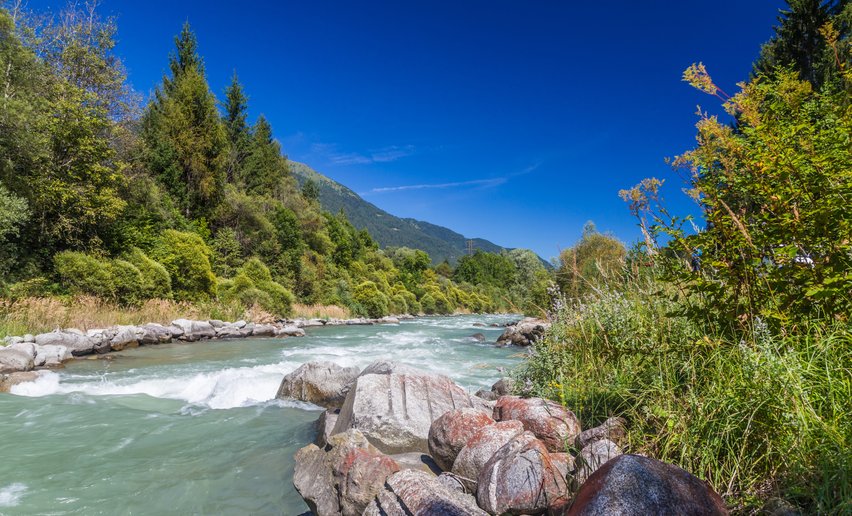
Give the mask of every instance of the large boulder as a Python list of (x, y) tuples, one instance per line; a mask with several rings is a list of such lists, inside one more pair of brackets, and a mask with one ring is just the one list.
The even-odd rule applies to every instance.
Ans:
[(619, 514), (624, 515), (672, 514), (691, 516), (727, 515), (728, 512), (722, 499), (707, 483), (678, 467), (649, 458), (635, 455), (621, 455), (605, 464), (587, 479), (575, 497), (568, 514), (577, 515)]
[(43, 346), (36, 346), (36, 356), (34, 360), (36, 367), (57, 367), (70, 358), (70, 353), (65, 346), (53, 345), (47, 345)]
[(327, 408), (338, 408), (342, 406), (348, 392), (359, 373), (358, 367), (342, 367), (331, 362), (315, 361), (303, 364), (298, 368), (284, 377), (280, 386), (276, 397), (280, 399), (295, 399), (312, 403)]
[(197, 341), (203, 339), (211, 339), (216, 337), (216, 331), (212, 324), (208, 321), (199, 321), (183, 319), (172, 320), (172, 326), (180, 331), (172, 330), (173, 335), (184, 341), (191, 342)]
[(28, 371), (34, 369), (34, 356), (24, 350), (10, 347), (0, 347), (0, 374), (5, 373), (11, 373), (23, 371)]
[(304, 330), (294, 325), (289, 325), (276, 329), (275, 336), (280, 337), (304, 337), (306, 334)]
[(565, 480), (543, 443), (530, 432), (525, 432), (511, 440), (497, 451), (485, 465), (479, 475), (477, 489), (477, 499), (479, 506), (491, 514), (536, 514), (544, 512), (552, 506), (564, 506), (568, 497), (568, 488)]
[(139, 342), (137, 336), (137, 328), (134, 326), (120, 326), (115, 329), (115, 335), (110, 340), (110, 347), (112, 351), (121, 351), (128, 348), (134, 348), (139, 346)]
[(619, 417), (611, 417), (604, 421), (601, 425), (585, 430), (578, 435), (575, 440), (575, 447), (580, 450), (595, 441), (607, 439), (617, 444), (621, 444), (626, 435), (626, 423), (624, 419)]
[(504, 332), (497, 340), (497, 345), (500, 346), (514, 345), (519, 346), (529, 346), (541, 338), (550, 327), (551, 323), (540, 319), (532, 318), (526, 318), (512, 326), (508, 326)]
[(322, 413), (316, 424), (317, 426), (317, 436), (315, 440), (315, 444), (323, 449), (328, 443), (329, 439), (333, 434), (333, 430), (339, 414), (339, 409), (328, 409)]
[(93, 353), (95, 346), (95, 342), (90, 338), (82, 333), (69, 330), (65, 330), (61, 331), (57, 330), (49, 333), (40, 334), (35, 336), (35, 343), (40, 346), (52, 345), (63, 346), (74, 356), (81, 356)]
[(518, 421), (505, 421), (486, 426), (474, 433), (459, 453), (452, 467), (452, 472), (461, 478), (469, 492), (475, 492), (477, 480), (481, 471), (497, 450), (514, 438), (524, 432), (523, 425)]
[(463, 516), (487, 516), (485, 512), (477, 506), (472, 496), (464, 494), (445, 485), (434, 477), (425, 472), (414, 470), (404, 470), (387, 478), (384, 489), (379, 493), (365, 511), (363, 516), (392, 516), (431, 515), (438, 516), (442, 515)]
[(91, 329), (86, 332), (86, 336), (93, 342), (93, 352), (100, 354), (104, 354), (109, 352), (112, 350), (111, 345), (111, 341), (116, 333), (116, 328), (110, 328), (106, 329)]
[(147, 345), (153, 345), (171, 342), (173, 335), (171, 329), (159, 324), (153, 323), (149, 323), (137, 328), (136, 333), (136, 337), (140, 344)]
[(562, 452), (566, 450), (566, 444), (572, 443), (581, 430), (580, 424), (575, 414), (558, 403), (540, 398), (522, 398), (515, 396), (503, 396), (497, 400), (493, 414), (494, 419), (498, 421), (515, 420), (520, 421), (526, 430), (531, 432), (544, 443), (550, 452)]
[(481, 428), (495, 423), (490, 414), (474, 408), (463, 408), (447, 412), (438, 418), (432, 424), (428, 436), (428, 446), (429, 452), (437, 464), (444, 470), (450, 470), (458, 454), (472, 436)]
[(346, 516), (362, 515), (367, 506), (382, 489), (386, 478), (393, 473), (400, 471), (399, 465), (391, 458), (383, 454), (369, 443), (362, 433), (355, 430), (330, 437), (326, 451), (312, 444), (300, 450), (296, 455), (296, 465), (294, 473), (294, 485), (313, 513), (319, 516), (342, 514)]
[(251, 335), (259, 337), (274, 337), (276, 333), (277, 329), (275, 325), (269, 324), (256, 324), (253, 328)]
[(594, 441), (582, 449), (575, 460), (576, 469), (573, 478), (573, 487), (575, 491), (597, 470), (610, 460), (620, 456), (622, 453), (618, 446), (613, 442), (607, 439), (603, 439)]
[[(482, 407), (485, 402), (470, 395), (446, 376), (408, 372), (409, 368), (397, 368), (386, 365), (382, 367), (368, 367), (355, 381), (345, 399), (334, 432), (339, 433), (353, 428), (362, 431), (376, 447), (386, 453), (419, 452), (428, 453), (428, 434), (433, 421), (450, 410), (468, 407)], [(368, 373), (368, 371), (390, 371), (384, 374)]]

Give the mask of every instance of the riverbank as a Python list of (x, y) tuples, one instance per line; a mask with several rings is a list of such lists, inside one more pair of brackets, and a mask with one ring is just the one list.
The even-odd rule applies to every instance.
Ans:
[(236, 321), (176, 319), (167, 325), (150, 322), (143, 325), (117, 325), (83, 331), (77, 328), (66, 328), (44, 333), (4, 337), (0, 349), (0, 392), (6, 392), (16, 384), (33, 380), (32, 370), (60, 367), (67, 361), (93, 354), (101, 355), (141, 346), (169, 343), (173, 341), (194, 342), (202, 340), (229, 339), (256, 337), (304, 337), (304, 328), (331, 326), (351, 326), (381, 324), (399, 324), (401, 319), (414, 319), (411, 314), (373, 319), (364, 318), (344, 319), (291, 319), (262, 324), (242, 320)]

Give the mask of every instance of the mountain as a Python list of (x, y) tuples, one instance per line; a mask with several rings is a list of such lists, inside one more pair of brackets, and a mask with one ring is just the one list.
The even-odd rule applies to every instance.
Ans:
[[(320, 202), (324, 209), (335, 214), (342, 209), (355, 227), (368, 230), (381, 247), (407, 247), (419, 249), (427, 252), (435, 263), (439, 263), (446, 259), (454, 265), (459, 258), (467, 253), (467, 244), (468, 238), (445, 227), (414, 219), (396, 217), (370, 203), (345, 186), (321, 174), (304, 164), (290, 160), (289, 163), (291, 171), (301, 186), (307, 179), (312, 179), (318, 187)], [(487, 240), (473, 238), (473, 248), (489, 252), (499, 252), (506, 249)]]

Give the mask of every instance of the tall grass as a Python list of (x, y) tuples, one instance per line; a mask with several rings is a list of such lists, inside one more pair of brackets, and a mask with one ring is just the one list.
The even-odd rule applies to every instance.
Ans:
[(336, 305), (304, 304), (294, 303), (292, 309), (294, 317), (310, 319), (310, 318), (327, 319), (347, 319), (351, 317), (351, 313), (349, 309)]
[(563, 303), (557, 312), (553, 328), (517, 374), (532, 394), (558, 399), (579, 414), (586, 428), (616, 414), (629, 420), (628, 449), (677, 464), (710, 482), (735, 512), (753, 513), (769, 497), (780, 497), (809, 513), (852, 513), (852, 333), (848, 325), (817, 320), (796, 335), (774, 335), (760, 321), (733, 339), (708, 333), (703, 325), (675, 314), (681, 302), (669, 288), (650, 279), (633, 279), (618, 288), (597, 289), (580, 302)]

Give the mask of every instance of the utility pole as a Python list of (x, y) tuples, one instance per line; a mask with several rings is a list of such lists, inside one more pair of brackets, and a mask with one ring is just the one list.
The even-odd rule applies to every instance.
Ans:
[(472, 256), (474, 252), (474, 242), (472, 239), (466, 241), (467, 246), (467, 250), (468, 256)]

